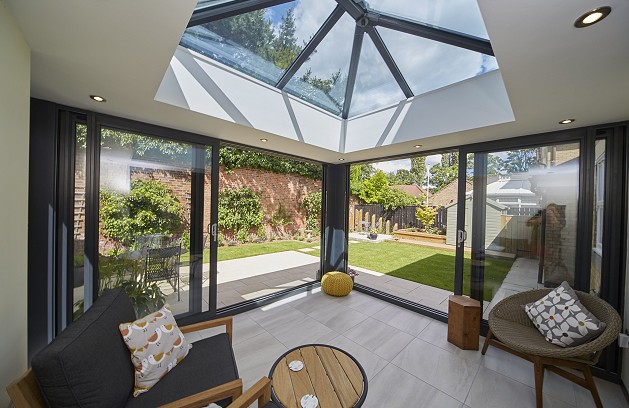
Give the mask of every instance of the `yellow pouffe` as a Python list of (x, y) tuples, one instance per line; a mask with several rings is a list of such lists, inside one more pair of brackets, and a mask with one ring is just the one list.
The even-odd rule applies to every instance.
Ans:
[(326, 294), (334, 296), (344, 296), (348, 295), (351, 291), (353, 286), (353, 281), (351, 277), (347, 274), (343, 272), (328, 272), (323, 276), (321, 281), (322, 289)]

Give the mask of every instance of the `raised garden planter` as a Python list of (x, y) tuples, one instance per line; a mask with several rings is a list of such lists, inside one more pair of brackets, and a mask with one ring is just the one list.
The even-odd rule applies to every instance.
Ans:
[(408, 231), (404, 230), (399, 230), (395, 232), (395, 237), (401, 239), (405, 239), (414, 240), (433, 243), (440, 244), (446, 244), (446, 236), (444, 235), (428, 234), (430, 233)]

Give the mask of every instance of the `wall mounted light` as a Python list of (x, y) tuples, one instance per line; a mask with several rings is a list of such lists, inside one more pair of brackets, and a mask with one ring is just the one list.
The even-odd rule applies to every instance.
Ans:
[(264, 143), (268, 141), (269, 140), (265, 138), (261, 138), (260, 141)]
[(576, 121), (574, 120), (576, 119), (565, 119), (558, 122), (560, 124), (570, 124)]
[(602, 6), (589, 11), (581, 16), (575, 21), (574, 26), (578, 28), (588, 27), (602, 20), (609, 15), (611, 11), (611, 7), (607, 6)]
[(89, 98), (97, 102), (106, 102), (106, 99), (104, 97), (97, 95), (90, 95)]

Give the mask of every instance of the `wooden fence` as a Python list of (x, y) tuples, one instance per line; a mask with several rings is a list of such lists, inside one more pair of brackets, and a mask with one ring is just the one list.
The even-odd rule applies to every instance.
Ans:
[[(369, 205), (355, 205), (353, 213), (350, 214), (350, 230), (361, 231), (370, 228), (376, 228), (383, 232), (387, 232), (399, 229), (409, 228), (413, 227), (422, 228), (422, 224), (415, 215), (417, 206), (408, 206), (399, 208), (395, 210), (385, 210), (383, 205), (377, 204)], [(445, 230), (447, 222), (447, 212), (445, 207), (438, 207), (437, 214), (433, 226), (437, 228)]]

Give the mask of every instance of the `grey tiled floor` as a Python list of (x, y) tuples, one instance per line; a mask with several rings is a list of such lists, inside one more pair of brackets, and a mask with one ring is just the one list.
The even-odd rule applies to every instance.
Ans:
[[(369, 381), (368, 394), (364, 407), (369, 408), (425, 407), (446, 408), (535, 407), (533, 365), (508, 353), (490, 347), (485, 357), (478, 351), (463, 351), (447, 342), (447, 325), (355, 291), (345, 298), (334, 298), (317, 291), (313, 293), (303, 294), (234, 317), (234, 349), (240, 374), (246, 389), (267, 373), (277, 357), (289, 348), (306, 343), (321, 343), (334, 345), (347, 351), (359, 361), (365, 370)], [(548, 371), (545, 375), (544, 394), (544, 406), (548, 408), (561, 407), (594, 407), (593, 399), (587, 391)], [(599, 392), (606, 408), (627, 407), (627, 403), (619, 386), (596, 378)], [(191, 341), (214, 334), (212, 330), (190, 334)]]

